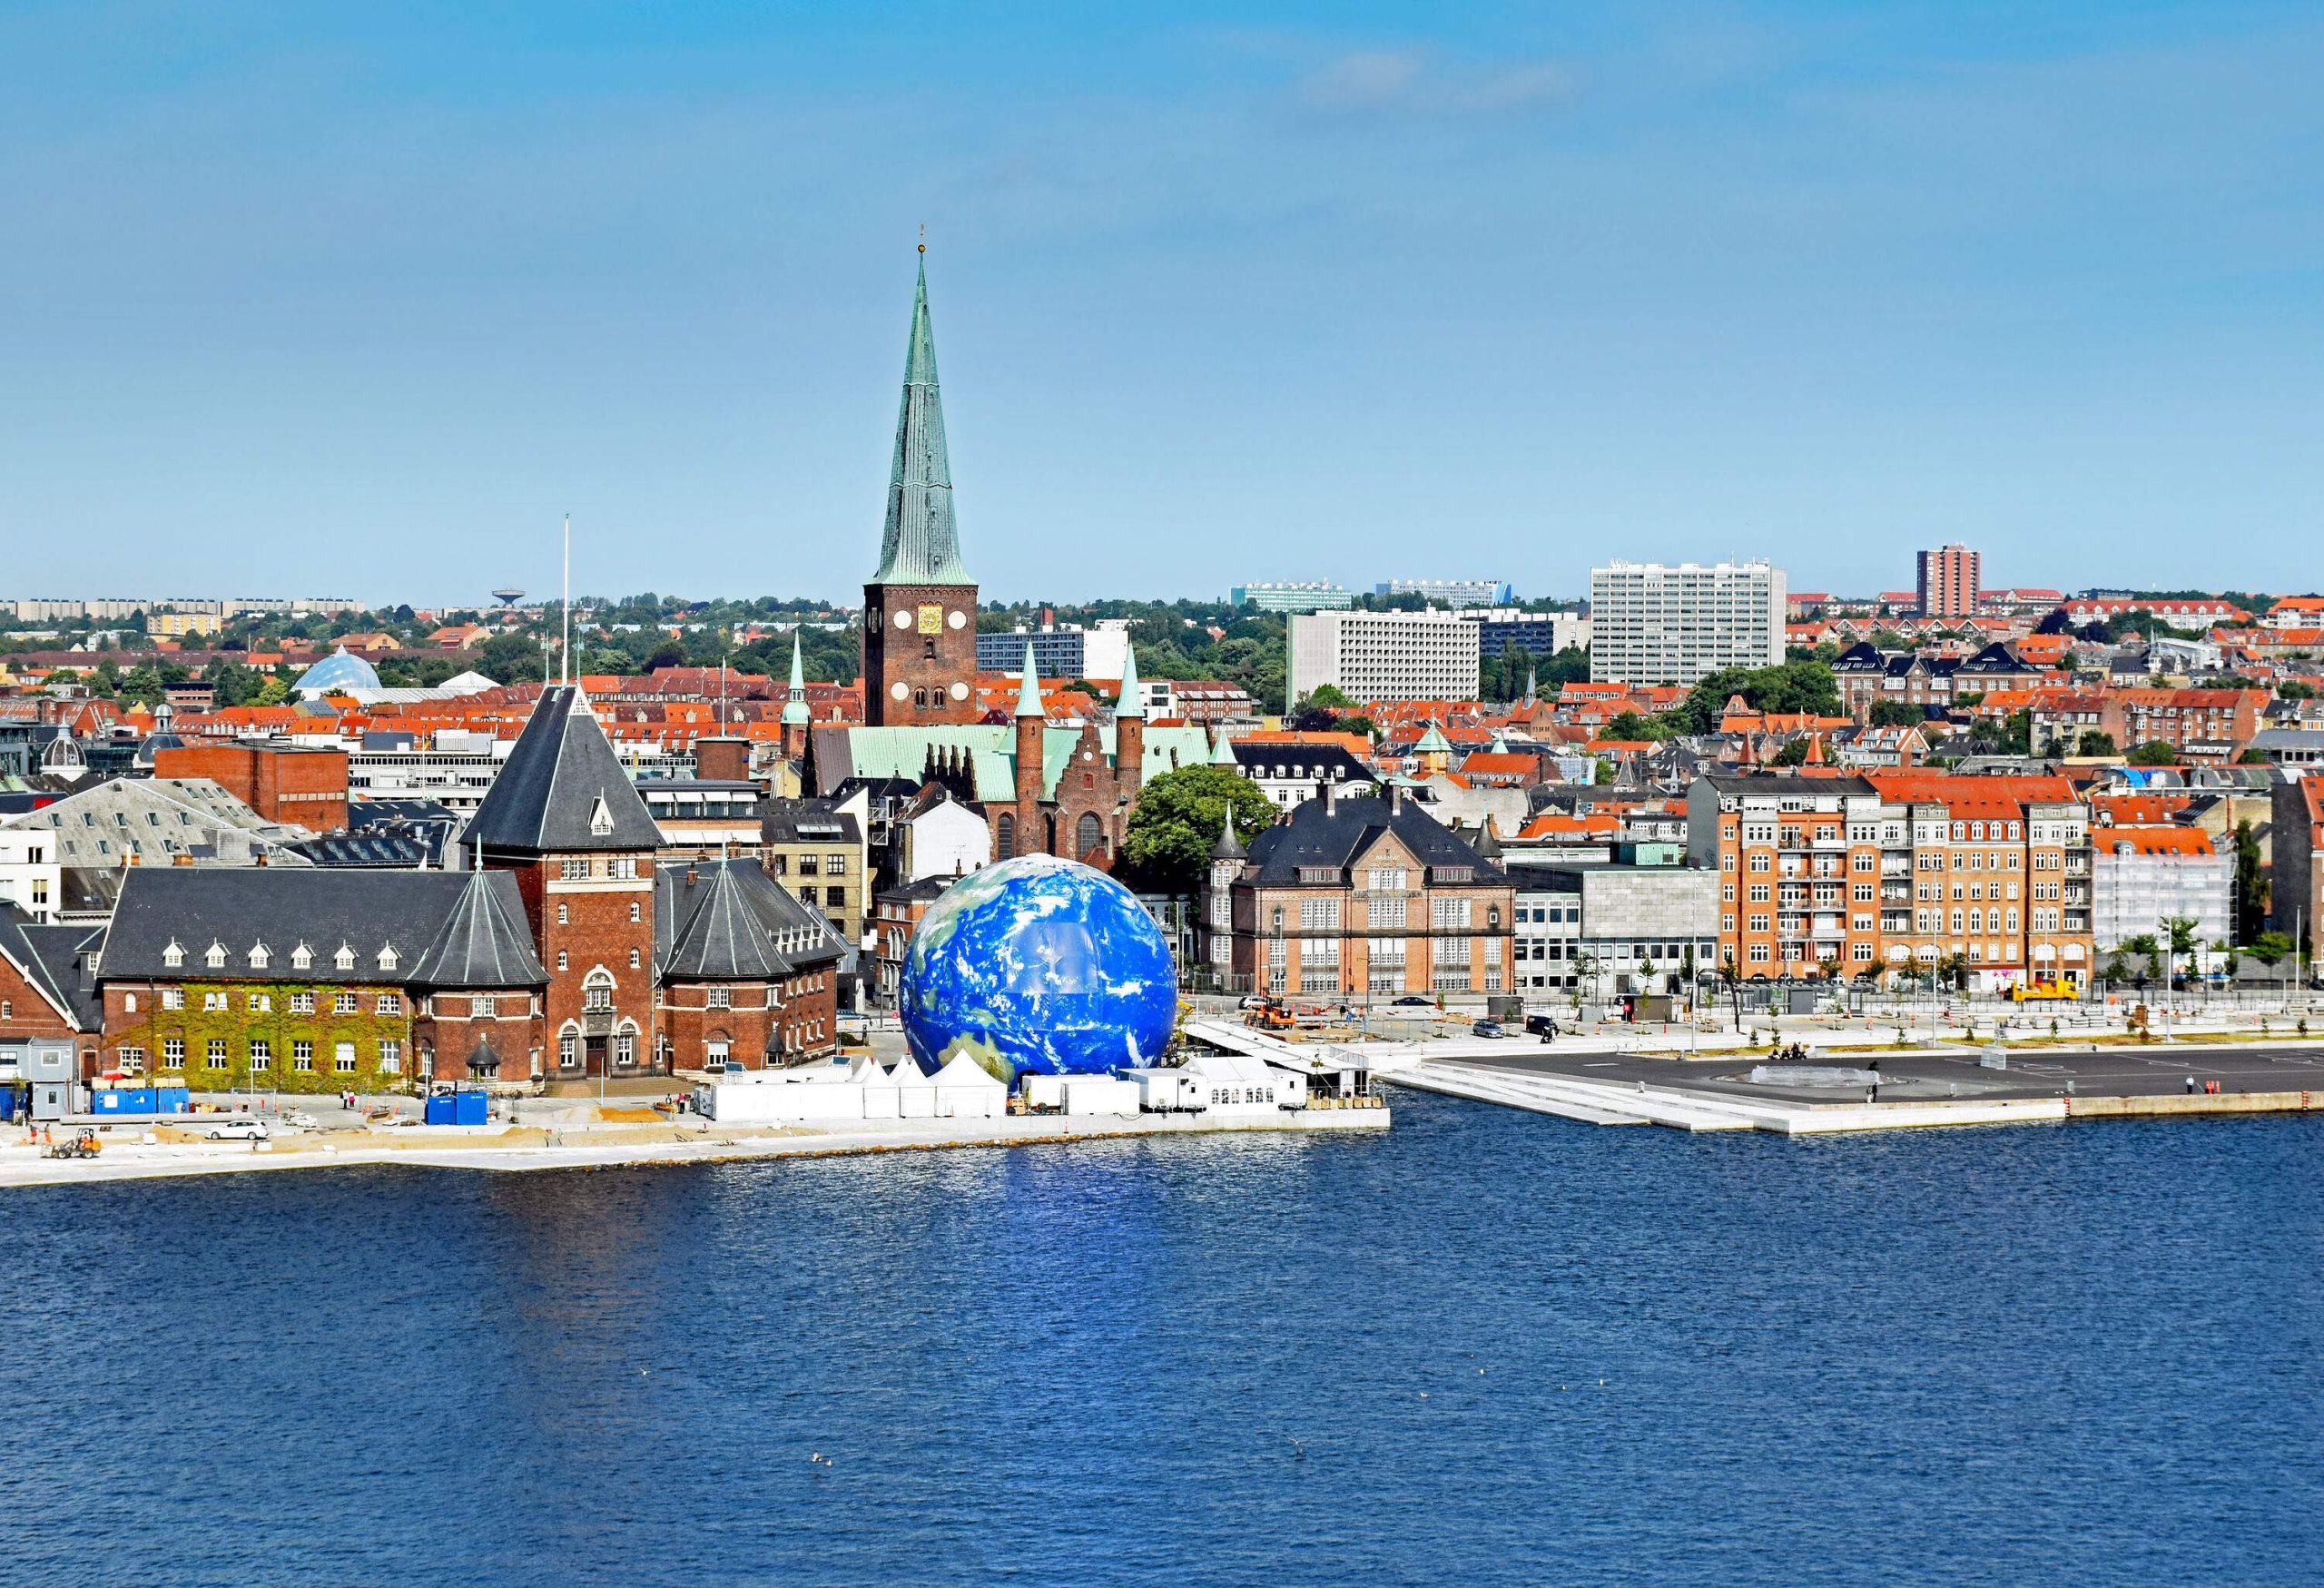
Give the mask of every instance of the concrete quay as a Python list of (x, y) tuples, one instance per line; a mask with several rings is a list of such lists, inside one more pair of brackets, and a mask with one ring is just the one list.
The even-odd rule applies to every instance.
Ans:
[(578, 1124), (549, 1130), (502, 1125), (281, 1133), (271, 1143), (142, 1140), (143, 1132), (114, 1132), (95, 1159), (50, 1159), (13, 1136), (0, 1146), (0, 1187), (83, 1184), (94, 1181), (383, 1165), (507, 1172), (622, 1168), (1205, 1135), (1384, 1129), (1391, 1123), (1389, 1108), (1310, 1109), (1264, 1119), (1205, 1119), (1181, 1115), (1098, 1116), (1018, 1115), (1000, 1118), (852, 1121), (810, 1128), (724, 1129), (696, 1119), (660, 1125)]
[[(1384, 1082), (1595, 1124), (1654, 1124), (1691, 1130), (1757, 1129), (1792, 1135), (1986, 1124), (2057, 1122), (2075, 1118), (2304, 1112), (2324, 1108), (2324, 1050), (2313, 1046), (2160, 1044), (2133, 1048), (2031, 1047), (2008, 1052), (2005, 1070), (1985, 1068), (1983, 1048), (1817, 1054), (1816, 1065), (1783, 1065), (1746, 1050), (1689, 1060), (1605, 1051), (1510, 1050), (1507, 1044), (1440, 1042), (1375, 1059), (1375, 1072)], [(1867, 1101), (1863, 1085), (1784, 1084), (1784, 1078), (1812, 1081), (1817, 1067), (1867, 1068), (1876, 1061), (1881, 1078), (1877, 1101)], [(1773, 1083), (1750, 1079), (1761, 1064), (1774, 1071)]]

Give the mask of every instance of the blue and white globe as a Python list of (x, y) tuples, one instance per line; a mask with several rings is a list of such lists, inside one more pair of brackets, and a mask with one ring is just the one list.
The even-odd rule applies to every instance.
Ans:
[(1176, 976), (1168, 945), (1158, 926), (1124, 886), (1090, 866), (1040, 853), (983, 867), (952, 885), (923, 916), (908, 953), (901, 986), (901, 1021), (910, 1049), (924, 1066), (940, 1064), (963, 1050), (1010, 1084), (1024, 1073), (1101, 1073), (1157, 1062), (1176, 1023)]

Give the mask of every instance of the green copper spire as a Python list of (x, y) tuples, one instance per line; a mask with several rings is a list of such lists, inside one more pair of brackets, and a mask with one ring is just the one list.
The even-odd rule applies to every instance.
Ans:
[(1146, 714), (1142, 702), (1142, 691), (1136, 666), (1134, 645), (1126, 645), (1125, 665), (1116, 712), (1117, 719), (1130, 718), (1143, 719)]
[(873, 583), (965, 585), (972, 582), (959, 556), (947, 448), (927, 294), (923, 243), (888, 495), (881, 562)]
[(794, 628), (794, 640), (786, 701), (782, 712), (781, 720), (785, 725), (804, 725), (811, 720), (805, 695), (802, 650), (798, 632)]
[(1019, 692), (1015, 714), (1018, 718), (1046, 716), (1031, 641), (1029, 639), (1026, 646)]
[(1236, 767), (1239, 764), (1231, 748), (1231, 743), (1223, 727), (1214, 728), (1213, 745), (1209, 764), (1216, 766)]

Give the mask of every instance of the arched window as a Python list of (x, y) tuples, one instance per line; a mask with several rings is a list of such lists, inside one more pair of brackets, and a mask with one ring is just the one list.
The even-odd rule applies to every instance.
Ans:
[(584, 1011), (608, 1011), (612, 1010), (615, 982), (612, 973), (598, 966), (588, 974), (584, 984)]
[(1099, 818), (1094, 814), (1084, 814), (1079, 819), (1078, 825), (1078, 853), (1084, 861), (1103, 848), (1103, 830)]
[(913, 699), (915, 706), (925, 706), (927, 703), (927, 691), (923, 688), (918, 688), (913, 691)]
[(1016, 821), (1013, 814), (1004, 812), (998, 816), (997, 826), (998, 859), (1007, 859), (1013, 857), (1016, 852)]

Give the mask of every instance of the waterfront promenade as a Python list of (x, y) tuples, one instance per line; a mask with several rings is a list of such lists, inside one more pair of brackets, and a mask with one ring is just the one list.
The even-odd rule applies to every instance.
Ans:
[(556, 1126), (372, 1127), (316, 1131), (279, 1130), (269, 1142), (208, 1141), (200, 1133), (212, 1116), (189, 1116), (189, 1128), (113, 1129), (94, 1159), (52, 1159), (14, 1130), (0, 1146), (0, 1187), (72, 1184), (123, 1179), (378, 1165), (516, 1173), (1031, 1145), (1193, 1134), (1385, 1129), (1392, 1111), (1379, 1109), (1309, 1109), (1255, 1120), (1175, 1115), (1023, 1115), (990, 1119), (900, 1119), (765, 1128), (724, 1127), (690, 1116), (668, 1122), (641, 1123), (617, 1117), (645, 1110), (615, 1109), (609, 1120), (585, 1108)]

